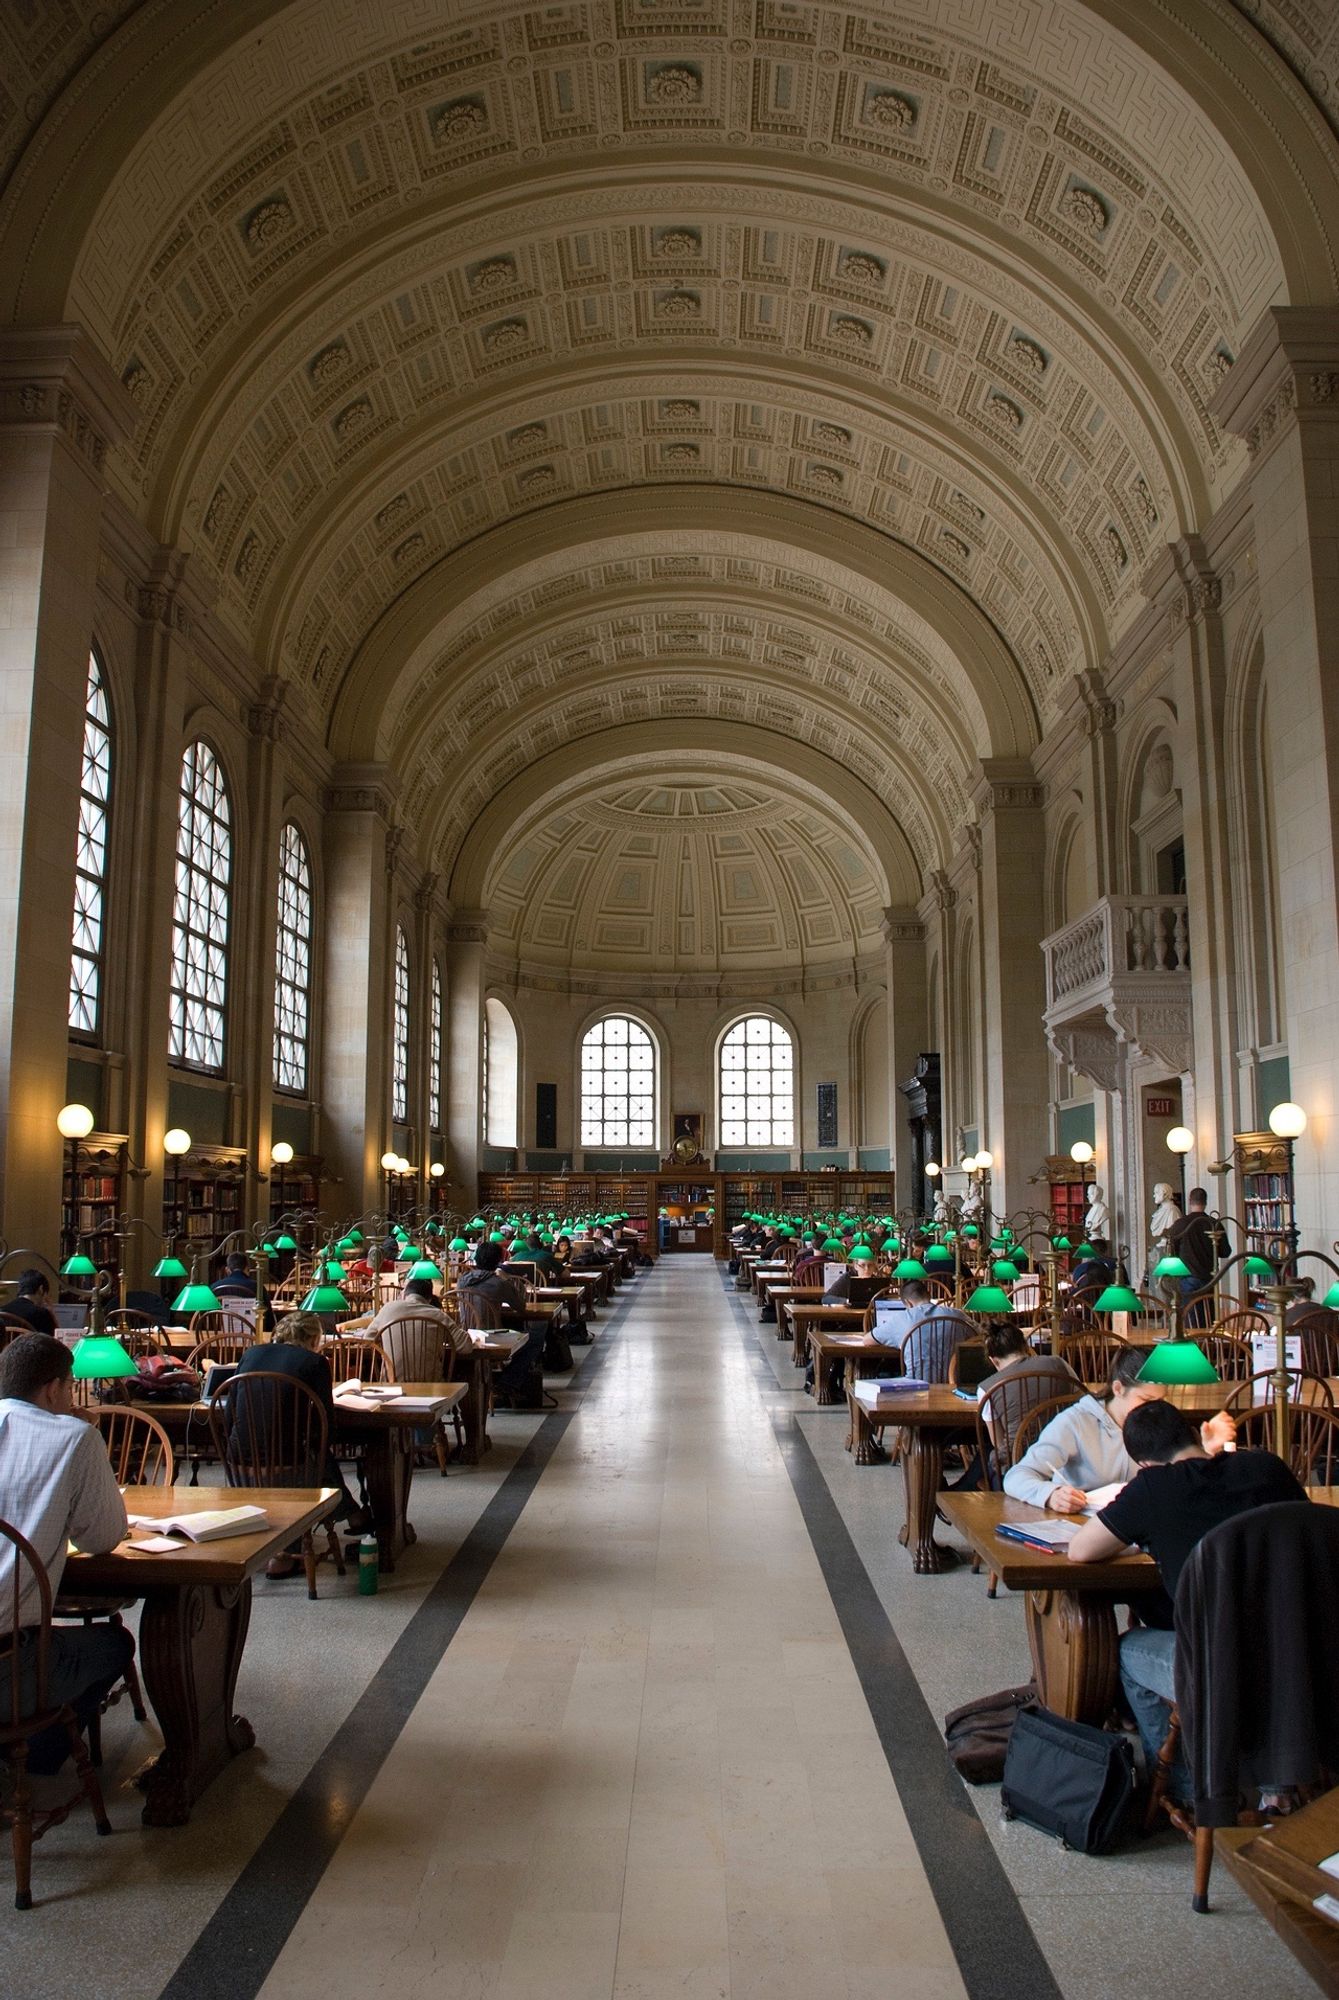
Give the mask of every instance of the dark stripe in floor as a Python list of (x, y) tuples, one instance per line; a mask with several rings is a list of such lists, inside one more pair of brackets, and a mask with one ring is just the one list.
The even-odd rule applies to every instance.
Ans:
[[(316, 1888), (352, 1820), (503, 1548), (576, 1411), (562, 1408), (544, 1419), (333, 1737), (162, 1990), (160, 2000), (254, 2000)], [(597, 1378), (616, 1334), (637, 1297), (638, 1282), (633, 1283), (609, 1320), (598, 1322), (597, 1342), (572, 1387), (583, 1394)]]
[(980, 1819), (946, 1753), (943, 1737), (793, 1410), (784, 1409), (774, 1375), (761, 1351), (746, 1301), (726, 1279), (726, 1295), (823, 1574), (888, 1765), (971, 2000), (1060, 2000), (1060, 1990)]

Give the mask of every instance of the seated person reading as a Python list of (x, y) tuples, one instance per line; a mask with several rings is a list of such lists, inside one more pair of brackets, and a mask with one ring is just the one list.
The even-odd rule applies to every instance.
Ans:
[[(1285, 1463), (1267, 1450), (1239, 1450), (1210, 1456), (1192, 1425), (1172, 1403), (1149, 1401), (1129, 1413), (1124, 1424), (1124, 1443), (1139, 1472), (1114, 1500), (1080, 1528), (1066, 1549), (1071, 1562), (1106, 1562), (1129, 1546), (1141, 1546), (1157, 1561), (1168, 1598), (1174, 1602), (1181, 1571), (1201, 1537), (1224, 1521), (1258, 1506), (1305, 1500), (1305, 1491)], [(1151, 1623), (1159, 1608), (1141, 1603), (1145, 1624), (1124, 1633), (1121, 1642), (1119, 1675), (1151, 1768), (1166, 1737), (1174, 1688), (1175, 1633), (1165, 1606), (1161, 1626)], [(1184, 1765), (1172, 1772), (1168, 1789), (1175, 1800), (1187, 1800), (1191, 1788)]]

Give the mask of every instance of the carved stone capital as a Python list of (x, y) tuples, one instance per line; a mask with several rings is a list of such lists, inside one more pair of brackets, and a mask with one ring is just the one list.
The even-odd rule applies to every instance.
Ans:
[(140, 418), (133, 397), (78, 325), (58, 325), (42, 328), (23, 328), (0, 336), (0, 425), (59, 432), (95, 473), (101, 473), (108, 449), (132, 433)]
[(1110, 1028), (1091, 1022), (1047, 1028), (1047, 1040), (1052, 1050), (1060, 1060), (1104, 1090), (1114, 1092), (1119, 1088), (1122, 1051), (1118, 1037)]
[(429, 872), (422, 877), (414, 897), (414, 908), (419, 915), (429, 915), (433, 909), (440, 876), (434, 872)]
[(324, 806), (327, 813), (353, 813), (372, 814), (384, 824), (390, 826), (396, 793), (389, 772), (382, 764), (343, 765), (336, 772), (324, 795)]
[(935, 870), (928, 873), (927, 884), (937, 910), (942, 913), (947, 913), (954, 908), (958, 900), (957, 893), (943, 870)]
[(1045, 805), (1045, 789), (1026, 760), (991, 759), (983, 761), (973, 787), (973, 798), (979, 813), (1040, 810)]
[(1331, 307), (1273, 307), (1263, 315), (1210, 403), (1211, 414), (1228, 431), (1245, 439), (1252, 460), (1264, 456), (1292, 422), (1339, 424), (1339, 318)]
[(289, 690), (288, 683), (279, 677), (270, 677), (263, 684), (258, 701), (248, 708), (248, 726), (251, 734), (261, 740), (271, 742), (277, 741), (281, 721)]
[(124, 588), (125, 598), (137, 618), (147, 624), (159, 625), (184, 637), (190, 634), (192, 621), (189, 610), (176, 589), (164, 581), (142, 583), (127, 579)]
[(1185, 1074), (1193, 1067), (1194, 1055), (1193, 1031), (1188, 994), (1185, 1001), (1149, 1001), (1125, 999), (1117, 993), (1106, 1007), (1106, 1016), (1113, 1030), (1128, 1047), (1134, 1056), (1156, 1062), (1175, 1075)]
[(393, 824), (388, 827), (385, 840), (385, 870), (388, 877), (396, 873), (404, 846), (407, 831), (402, 824)]
[(890, 945), (907, 944), (924, 944), (927, 929), (915, 909), (888, 906), (882, 913), (880, 928), (885, 942)]
[(447, 929), (447, 936), (450, 943), (487, 945), (489, 933), (489, 914), (487, 909), (461, 909), (455, 913)]

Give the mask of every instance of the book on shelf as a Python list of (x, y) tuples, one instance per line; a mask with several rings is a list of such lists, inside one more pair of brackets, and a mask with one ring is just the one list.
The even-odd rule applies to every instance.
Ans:
[(176, 1535), (197, 1543), (202, 1543), (255, 1533), (270, 1524), (270, 1518), (264, 1508), (243, 1505), (234, 1508), (184, 1513), (173, 1517), (160, 1517), (129, 1513), (127, 1518), (131, 1526), (149, 1529), (160, 1535)]

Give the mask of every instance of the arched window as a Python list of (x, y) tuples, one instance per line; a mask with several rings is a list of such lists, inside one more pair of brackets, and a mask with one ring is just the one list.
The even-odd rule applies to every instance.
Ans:
[(429, 1078), (429, 1127), (435, 1131), (442, 1130), (442, 1100), (441, 1096), (443, 1021), (443, 992), (440, 962), (434, 957), (431, 970)]
[(410, 1036), (410, 973), (408, 945), (403, 927), (397, 926), (395, 941), (392, 1052), (392, 1119), (398, 1122), (407, 1122)]
[(204, 1069), (221, 1070), (224, 1062), (231, 862), (231, 807), (221, 768), (207, 744), (198, 740), (188, 748), (182, 762), (176, 863), (169, 1035), (170, 1058)]
[(482, 1091), (484, 1110), (484, 1139), (487, 1144), (512, 1148), (518, 1143), (519, 1049), (515, 1023), (507, 1007), (498, 999), (490, 997), (485, 1000), (482, 1053)]
[(655, 1145), (656, 1119), (655, 1044), (644, 1026), (629, 1017), (614, 1015), (595, 1023), (584, 1035), (581, 1047), (581, 1145), (596, 1147), (650, 1147)]
[(282, 829), (279, 854), (276, 954), (276, 986), (273, 1069), (276, 1088), (301, 1093), (307, 1091), (312, 937), (312, 907), (311, 876), (307, 847), (298, 828), (290, 822)]
[(791, 1035), (782, 1025), (765, 1016), (752, 1016), (737, 1022), (727, 1031), (721, 1043), (719, 1078), (720, 1106), (720, 1144), (724, 1146), (792, 1147), (794, 1143), (794, 1055)]
[(99, 1031), (108, 829), (111, 787), (111, 745), (110, 716), (101, 667), (94, 652), (89, 655), (80, 793), (68, 1019), (71, 1031), (92, 1037)]

